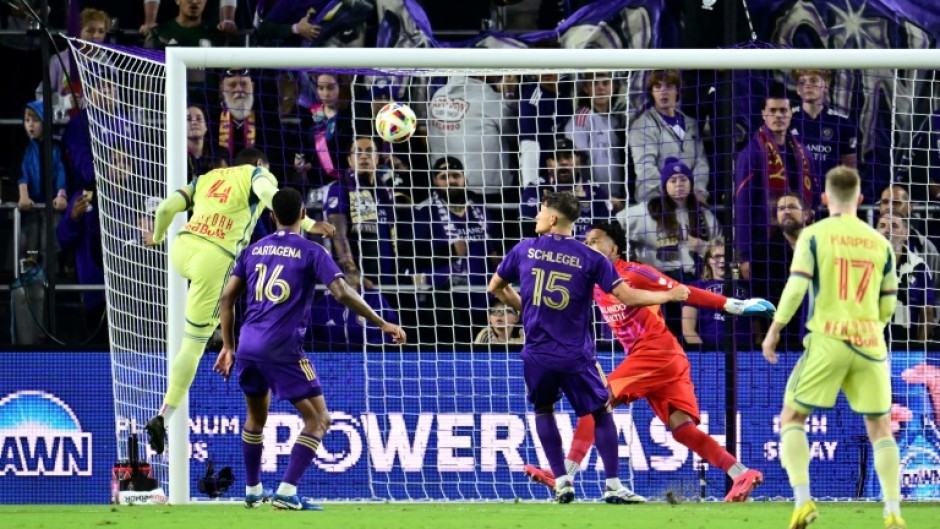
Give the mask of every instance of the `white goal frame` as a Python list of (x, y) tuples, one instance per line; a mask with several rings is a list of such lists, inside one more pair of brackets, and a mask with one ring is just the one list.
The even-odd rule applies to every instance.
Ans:
[[(625, 50), (532, 49), (499, 49), (299, 48), (189, 48), (171, 47), (166, 50), (166, 153), (186, 153), (186, 69), (221, 68), (283, 68), (406, 69), (411, 72), (427, 69), (577, 70), (724, 69), (732, 70), (751, 69), (780, 70), (815, 68), (828, 69), (940, 69), (940, 49), (880, 49), (876, 50), (832, 49), (632, 49)], [(169, 421), (169, 501), (175, 505), (190, 502), (189, 433), (189, 404), (187, 395)], [(168, 275), (167, 314), (175, 316), (167, 323), (168, 371), (182, 336), (186, 281), (171, 269)], [(186, 157), (168, 155), (166, 176), (167, 196), (186, 184)], [(183, 217), (177, 216), (170, 227), (167, 239), (172, 240), (183, 224)]]

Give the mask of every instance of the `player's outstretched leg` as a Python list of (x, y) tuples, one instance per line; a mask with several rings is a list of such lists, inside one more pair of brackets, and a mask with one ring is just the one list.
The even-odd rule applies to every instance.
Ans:
[(272, 491), (263, 489), (260, 477), (260, 472), (263, 448), (263, 430), (266, 422), (270, 401), (270, 393), (266, 392), (262, 397), (245, 395), (248, 411), (242, 434), (242, 448), (245, 471), (246, 490), (244, 503), (246, 508), (255, 508), (271, 500)]
[(322, 438), (329, 428), (331, 420), (322, 395), (297, 400), (294, 405), (303, 417), (304, 427), (295, 442), (290, 455), (288, 467), (272, 501), (272, 505), (277, 509), (294, 510), (323, 510), (320, 506), (305, 498), (301, 498), (297, 493), (297, 486), (302, 476), (313, 460)]
[(554, 416), (554, 404), (536, 409), (536, 431), (552, 470), (555, 476), (555, 499), (560, 503), (569, 503), (573, 501), (575, 496), (572, 478), (565, 471), (561, 437)]
[(884, 529), (907, 529), (906, 523), (901, 516), (900, 507), (899, 450), (890, 428), (890, 416), (886, 414), (879, 416), (866, 416), (865, 421), (866, 427), (873, 446), (875, 469), (882, 489), (884, 502)]
[[(577, 474), (584, 457), (594, 443), (595, 433), (595, 423), (593, 415), (586, 415), (577, 419), (577, 424), (569, 451), (564, 463), (567, 474), (573, 477)], [(554, 490), (555, 486), (555, 473), (548, 469), (542, 469), (533, 465), (525, 465), (523, 471), (530, 480), (543, 484)]]
[(735, 457), (717, 443), (712, 437), (698, 429), (695, 421), (688, 413), (681, 411), (674, 411), (669, 418), (669, 422), (673, 438), (690, 449), (704, 459), (711, 465), (727, 473), (733, 480), (733, 485), (731, 490), (725, 498), (725, 502), (743, 502), (748, 498), (754, 489), (762, 483), (763, 475), (758, 471), (749, 468), (737, 461)]

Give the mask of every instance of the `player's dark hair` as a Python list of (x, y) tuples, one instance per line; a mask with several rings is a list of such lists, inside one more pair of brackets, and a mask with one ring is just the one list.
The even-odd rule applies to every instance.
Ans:
[(617, 246), (619, 254), (623, 257), (626, 255), (627, 249), (627, 240), (625, 232), (619, 222), (613, 221), (601, 221), (594, 223), (591, 227), (592, 230), (596, 229), (604, 232), (613, 242)]
[(248, 165), (256, 165), (259, 161), (266, 165), (270, 162), (267, 156), (262, 150), (251, 147), (247, 147), (238, 152), (233, 162), (233, 166)]
[(303, 207), (303, 200), (301, 195), (296, 189), (290, 188), (283, 188), (276, 193), (272, 200), (272, 208), (279, 224), (285, 226), (289, 226), (295, 224), (300, 218)]
[(572, 223), (576, 222), (580, 216), (581, 212), (581, 202), (571, 192), (565, 191), (559, 192), (551, 192), (547, 193), (543, 201), (544, 205), (555, 210)]

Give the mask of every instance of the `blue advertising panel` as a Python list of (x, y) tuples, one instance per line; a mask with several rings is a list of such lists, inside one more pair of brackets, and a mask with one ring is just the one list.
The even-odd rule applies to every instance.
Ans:
[(116, 458), (114, 407), (109, 357), (108, 353), (1, 353), (0, 358), (0, 477), (0, 497), (6, 503), (107, 503), (109, 499), (109, 485), (112, 467)]
[[(301, 494), (324, 499), (547, 499), (550, 491), (527, 480), (521, 471), (523, 464), (548, 465), (534, 432), (534, 417), (525, 400), (519, 359), (517, 353), (479, 351), (472, 353), (315, 353), (310, 356), (322, 383), (333, 423), (301, 485)], [(10, 503), (107, 503), (111, 468), (116, 459), (115, 424), (109, 357), (106, 353), (4, 353), (0, 359), (0, 453), (0, 496)], [(922, 354), (895, 354), (892, 361), (895, 407), (892, 417), (902, 456), (902, 492), (909, 498), (940, 499), (940, 439), (936, 425), (940, 396), (929, 375), (939, 370)], [(659, 499), (668, 492), (687, 497), (722, 497), (724, 473), (702, 464), (687, 448), (675, 442), (645, 402), (635, 403), (632, 416), (620, 408), (615, 414), (621, 445), (621, 462), (631, 461), (637, 492)], [(798, 355), (782, 355), (779, 365), (771, 366), (756, 352), (737, 354), (738, 450), (740, 461), (765, 473), (766, 481), (756, 494), (767, 498), (792, 494), (779, 461), (779, 412), (785, 381)], [(842, 398), (834, 409), (814, 414), (808, 424), (814, 494), (823, 498), (877, 498), (880, 493), (863, 424)], [(191, 467), (193, 496), (208, 461), (233, 468), (237, 481), (227, 496), (237, 499), (244, 484), (240, 434), (245, 420), (244, 401), (235, 379), (227, 382), (211, 371), (212, 359), (204, 358), (191, 391)], [(689, 353), (703, 421), (700, 428), (725, 444), (725, 354)], [(274, 487), (285, 470), (294, 439), (303, 425), (289, 403), (274, 403), (264, 431), (263, 483)], [(603, 469), (593, 448), (587, 455), (578, 478), (581, 498), (600, 497)], [(577, 420), (561, 403), (557, 419), (566, 448)], [(602, 355), (601, 362), (608, 371), (621, 356)], [(153, 463), (165, 456), (148, 455)]]

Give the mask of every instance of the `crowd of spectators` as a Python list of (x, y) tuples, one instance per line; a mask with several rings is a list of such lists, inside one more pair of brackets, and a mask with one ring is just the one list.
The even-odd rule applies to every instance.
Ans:
[[(828, 106), (832, 74), (814, 69), (774, 74), (796, 88), (796, 98), (778, 81), (767, 82), (758, 127), (747, 132), (748, 142), (739, 152), (716, 152), (717, 125), (695, 119), (702, 101), (683, 101), (682, 71), (631, 72), (645, 80), (643, 93), (630, 93), (627, 73), (598, 71), (578, 74), (420, 76), (350, 74), (328, 71), (267, 71), (233, 68), (190, 76), (187, 138), (188, 178), (228, 165), (245, 146), (264, 149), (281, 184), (299, 188), (308, 199), (308, 209), (337, 227), (335, 236), (324, 242), (341, 268), (388, 316), (394, 313), (426, 343), (519, 343), (519, 315), (487, 298), (484, 287), (504, 252), (522, 237), (532, 235), (532, 219), (545, 193), (566, 189), (580, 198), (584, 207), (574, 235), (581, 237), (596, 222), (615, 219), (627, 230), (633, 259), (656, 267), (674, 279), (714, 291), (778, 299), (787, 275), (793, 246), (803, 227), (825, 216), (821, 185), (825, 172), (839, 164), (859, 166), (857, 117)], [(30, 142), (23, 156), (17, 208), (22, 212), (21, 256), (43, 249), (43, 215), (31, 209), (34, 203), (49, 203), (55, 209), (59, 250), (71, 258), (34, 261), (54, 274), (60, 261), (80, 284), (103, 284), (101, 234), (88, 110), (68, 52), (50, 65), (56, 100), (70, 119), (60, 132), (42, 131), (42, 102), (24, 101), (23, 125)], [(159, 21), (156, 0), (144, 0), (143, 45), (157, 49), (173, 46), (219, 46), (248, 28), (265, 45), (321, 46), (331, 39), (367, 40), (369, 13), (351, 9), (339, 17), (323, 17), (324, 0), (263, 2), (255, 14), (255, 28), (244, 27), (235, 0), (221, 0), (218, 12), (207, 13), (207, 0), (177, 0), (175, 16)], [(863, 197), (878, 214), (870, 219), (895, 247), (902, 290), (892, 332), (895, 348), (920, 346), (936, 337), (936, 289), (940, 284), (940, 256), (928, 214), (912, 206), (906, 186), (894, 184), (879, 197)], [(722, 314), (676, 306), (663, 310), (670, 328), (688, 344), (714, 351), (725, 347), (725, 324)], [(317, 302), (314, 338), (325, 343), (358, 345), (379, 335), (325, 297)], [(390, 100), (409, 104), (419, 113), (419, 131), (406, 143), (386, 144), (372, 133), (374, 113)], [(111, 15), (88, 8), (81, 15), (81, 38), (102, 42), (112, 28)], [(99, 108), (120, 114), (121, 88), (104, 81), (86, 96)], [(52, 140), (56, 196), (48, 197), (40, 178), (40, 146)], [(82, 296), (89, 323), (99, 319), (104, 307), (100, 290)], [(756, 348), (762, 328), (732, 328), (740, 349)], [(785, 332), (786, 349), (799, 351), (802, 328), (797, 320)], [(722, 174), (708, 161), (733, 156), (734, 174)], [(141, 214), (130, 222), (147, 238), (146, 204), (138, 203)], [(114, 149), (103, 166), (120, 167), (131, 154)], [(35, 342), (39, 334), (16, 337), (21, 344)]]

